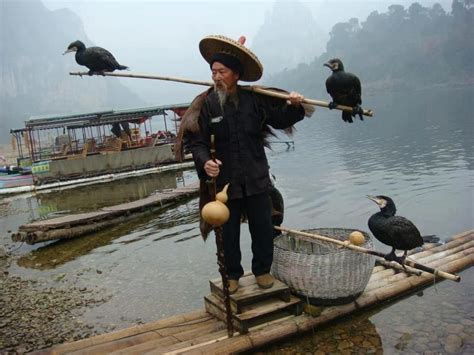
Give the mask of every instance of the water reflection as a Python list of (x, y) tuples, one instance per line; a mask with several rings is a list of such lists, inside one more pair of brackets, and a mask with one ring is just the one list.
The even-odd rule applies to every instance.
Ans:
[[(195, 227), (180, 230), (175, 232), (171, 232), (173, 227), (185, 224), (191, 224), (198, 221), (199, 217), (197, 207), (191, 209), (180, 202), (163, 206), (163, 209), (154, 212), (150, 214), (137, 218), (130, 222), (121, 224), (83, 237), (49, 243), (45, 243), (40, 247), (24, 255), (18, 259), (17, 264), (22, 267), (40, 270), (53, 269), (61, 265), (79, 258), (90, 253), (96, 249), (112, 244), (119, 245), (125, 245), (141, 241), (143, 239), (152, 236), (154, 241), (185, 235), (189, 232), (195, 230)], [(197, 236), (195, 233), (179, 240), (176, 242), (187, 240)], [(112, 249), (107, 249), (106, 254), (110, 254), (118, 249), (114, 248)]]
[(266, 347), (255, 353), (277, 354), (324, 353), (355, 353), (359, 354), (376, 353), (459, 353), (470, 354), (474, 348), (474, 310), (471, 299), (472, 292), (474, 292), (474, 273), (471, 269), (462, 273), (464, 288), (453, 287), (451, 283), (447, 281), (433, 287), (426, 288), (422, 293), (405, 297), (397, 302), (376, 307), (371, 310), (340, 319), (321, 327), (300, 337), (291, 339), (281, 343)]
[[(47, 193), (41, 193), (34, 195), (8, 197), (0, 200), (0, 244), (5, 246), (9, 249), (16, 249), (15, 245), (10, 238), (11, 233), (16, 231), (19, 226), (41, 219), (46, 219), (65, 214), (70, 214), (94, 211), (104, 207), (128, 202), (147, 197), (155, 192), (175, 188), (196, 180), (195, 174), (186, 171), (167, 171), (156, 174), (146, 175), (127, 179)], [(26, 251), (38, 248), (38, 246), (23, 246), (21, 250)]]
[[(474, 131), (474, 122), (467, 103), (471, 101), (474, 93), (473, 89), (448, 91), (440, 90), (380, 94), (376, 97), (367, 97), (363, 104), (375, 110), (376, 116), (350, 125), (342, 122), (337, 112), (317, 110), (315, 116), (298, 124), (295, 136), (295, 150), (287, 152), (271, 152), (269, 161), (285, 200), (286, 211), (284, 223), (301, 228), (332, 227), (349, 227), (367, 230), (367, 219), (375, 211), (365, 198), (367, 194), (383, 194), (392, 197), (396, 202), (399, 214), (412, 220), (424, 234), (436, 234), (442, 238), (472, 228), (473, 212), (474, 164), (474, 142), (472, 138)], [(384, 245), (377, 244), (383, 251)]]
[[(453, 170), (464, 164), (471, 171), (474, 166), (474, 147), (472, 137), (474, 130), (474, 122), (468, 104), (472, 99), (474, 93), (472, 89), (455, 92), (440, 92), (436, 93), (424, 91), (415, 92), (410, 95), (403, 93), (394, 93), (389, 96), (381, 96), (372, 100), (373, 105), (377, 108), (377, 116), (370, 123), (369, 133), (361, 123), (356, 128), (356, 134), (348, 130), (338, 130), (334, 132), (347, 169), (355, 173), (363, 173), (374, 170), (381, 170), (388, 174), (393, 171), (406, 175), (415, 175), (417, 179), (425, 175), (432, 175), (436, 173), (435, 169)], [(450, 104), (439, 104), (449, 99)]]
[[(379, 334), (375, 325), (370, 319), (372, 315), (379, 311), (370, 311), (370, 312), (356, 315), (351, 317), (337, 320), (325, 326), (319, 326), (307, 334), (300, 336), (296, 339), (264, 348), (262, 353), (269, 354), (299, 354), (303, 353), (314, 354), (341, 354), (345, 353), (352, 354), (382, 353), (384, 349), (381, 336)], [(246, 354), (258, 354), (262, 352), (251, 351)]]
[(72, 190), (66, 190), (55, 193), (51, 193), (39, 195), (39, 209), (41, 218), (51, 218), (53, 212), (55, 215), (69, 213), (77, 213), (97, 210), (104, 207), (133, 201), (144, 198), (156, 191), (168, 189), (176, 188), (177, 184), (177, 179), (183, 174), (171, 171), (167, 171), (159, 174), (159, 177), (155, 175), (145, 175), (139, 178), (135, 177), (104, 184), (91, 185), (82, 187)]

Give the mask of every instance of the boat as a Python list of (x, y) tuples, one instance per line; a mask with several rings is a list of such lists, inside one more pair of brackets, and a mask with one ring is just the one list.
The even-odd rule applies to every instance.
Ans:
[(177, 187), (173, 189), (157, 192), (145, 198), (112, 206), (105, 207), (95, 211), (72, 214), (66, 214), (58, 217), (47, 219), (42, 219), (20, 226), (17, 232), (12, 234), (12, 240), (18, 242), (25, 242), (28, 244), (32, 244), (55, 240), (62, 240), (81, 237), (142, 216), (150, 214), (162, 209), (169, 204), (184, 199), (196, 196), (199, 190), (199, 182), (194, 182), (187, 186)]
[[(230, 296), (233, 329), (229, 329), (225, 321), (225, 309), (222, 299), (222, 283), (218, 280), (210, 280), (210, 294), (204, 297), (204, 307), (194, 311), (175, 315), (167, 318), (75, 341), (32, 352), (37, 355), (78, 353), (97, 354), (117, 353), (124, 354), (229, 354), (255, 350), (289, 337), (309, 332), (319, 332), (324, 325), (342, 318), (374, 307), (391, 303), (403, 296), (416, 293), (421, 289), (434, 285), (436, 281), (441, 280), (440, 276), (424, 272), (417, 274), (395, 269), (384, 264), (376, 264), (371, 273), (370, 279), (363, 293), (353, 300), (344, 304), (329, 306), (312, 306), (304, 297), (300, 298), (291, 293), (283, 282), (276, 282), (273, 288), (264, 290), (257, 288), (253, 275), (247, 274), (240, 280), (241, 286), (237, 292)], [(459, 272), (474, 266), (474, 230), (469, 230), (454, 236), (443, 245), (424, 247), (410, 256), (414, 261), (448, 272)]]
[[(179, 104), (119, 110), (108, 110), (62, 115), (53, 115), (32, 117), (25, 122), (25, 128), (10, 130), (18, 154), (17, 164), (22, 173), (2, 175), (0, 182), (0, 194), (6, 194), (50, 189), (58, 187), (101, 182), (160, 171), (167, 166), (178, 168), (183, 165), (176, 162), (173, 149), (179, 120), (190, 104)], [(156, 121), (155, 117), (163, 117)]]

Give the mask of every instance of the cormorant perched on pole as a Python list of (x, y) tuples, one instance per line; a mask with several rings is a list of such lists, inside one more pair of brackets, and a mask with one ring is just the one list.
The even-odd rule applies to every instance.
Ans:
[(352, 113), (344, 111), (342, 113), (342, 119), (346, 122), (353, 123), (352, 117), (354, 117), (357, 113), (362, 121), (363, 119), (363, 111), (360, 105), (362, 103), (361, 98), (361, 84), (359, 79), (356, 75), (344, 71), (344, 66), (341, 60), (337, 58), (333, 58), (323, 65), (330, 68), (333, 74), (326, 79), (326, 87), (327, 91), (331, 96), (333, 101), (329, 105), (329, 109), (333, 109), (338, 105), (344, 105), (353, 107)]
[(71, 43), (63, 54), (63, 55), (70, 52), (76, 52), (75, 56), (76, 62), (80, 65), (86, 66), (89, 70), (89, 75), (98, 74), (102, 74), (105, 72), (112, 72), (117, 69), (122, 71), (129, 68), (126, 66), (120, 65), (111, 53), (105, 49), (100, 47), (92, 47), (86, 48), (83, 42), (78, 40)]
[[(368, 224), (369, 228), (376, 239), (383, 243), (392, 247), (392, 251), (384, 257), (388, 261), (395, 261), (403, 265), (407, 255), (408, 250), (421, 246), (426, 242), (435, 242), (439, 239), (432, 236), (422, 237), (416, 226), (409, 220), (400, 216), (395, 216), (396, 212), (396, 207), (394, 201), (389, 197), (381, 195), (379, 196), (366, 196), (371, 200), (375, 202), (380, 208), (380, 212), (373, 214), (369, 219)], [(395, 254), (395, 249), (404, 250), (403, 256), (399, 257)]]

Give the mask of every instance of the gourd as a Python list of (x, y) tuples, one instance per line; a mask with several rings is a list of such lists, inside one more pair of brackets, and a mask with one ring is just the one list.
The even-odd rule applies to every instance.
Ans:
[(349, 236), (349, 240), (352, 244), (360, 246), (361, 245), (365, 243), (365, 238), (363, 234), (359, 231), (352, 231)]
[(229, 185), (229, 183), (224, 186), (224, 187), (220, 192), (216, 194), (216, 200), (221, 202), (225, 204), (228, 200), (228, 197), (227, 192)]
[(214, 226), (220, 226), (227, 222), (229, 218), (230, 214), (229, 210), (225, 204), (228, 200), (227, 191), (229, 184), (226, 184), (223, 190), (216, 194), (216, 200), (208, 203), (202, 208), (201, 214), (203, 219), (208, 223)]

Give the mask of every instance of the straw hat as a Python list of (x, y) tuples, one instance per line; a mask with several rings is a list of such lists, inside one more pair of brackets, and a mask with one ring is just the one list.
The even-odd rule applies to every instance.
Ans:
[(240, 37), (238, 42), (227, 37), (219, 35), (210, 35), (201, 40), (199, 44), (199, 48), (202, 55), (207, 62), (210, 63), (213, 55), (220, 52), (232, 55), (238, 58), (244, 67), (244, 72), (240, 79), (241, 80), (250, 82), (259, 80), (261, 78), (263, 71), (263, 67), (256, 55), (244, 46), (245, 41), (245, 37)]

